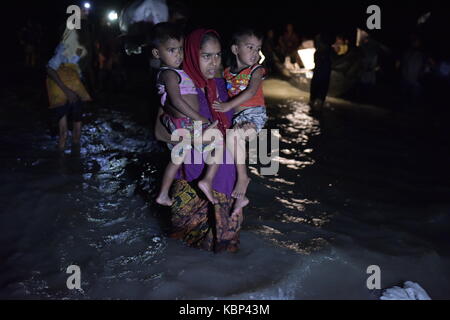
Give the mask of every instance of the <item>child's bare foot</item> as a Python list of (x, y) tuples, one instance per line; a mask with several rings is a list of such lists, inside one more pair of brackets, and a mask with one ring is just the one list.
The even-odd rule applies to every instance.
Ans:
[(247, 189), (249, 183), (251, 179), (249, 177), (245, 177), (243, 178), (238, 178), (236, 185), (232, 193), (232, 197), (236, 198), (237, 199), (241, 199), (245, 196)]
[(172, 206), (173, 202), (173, 200), (167, 195), (161, 194), (157, 197), (156, 202), (159, 204), (165, 206)]
[(235, 201), (233, 210), (232, 215), (241, 213), (239, 211), (243, 208), (249, 204), (249, 200), (248, 198), (244, 196), (244, 197), (236, 199)]
[(211, 203), (216, 204), (217, 204), (217, 200), (213, 195), (211, 182), (203, 180), (202, 180), (198, 182), (198, 186), (203, 192)]

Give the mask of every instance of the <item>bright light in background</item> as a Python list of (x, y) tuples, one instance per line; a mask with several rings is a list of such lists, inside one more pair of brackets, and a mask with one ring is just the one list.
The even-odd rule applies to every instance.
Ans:
[(259, 61), (259, 64), (262, 64), (264, 62), (265, 58), (265, 57), (262, 52), (263, 51), (259, 51), (259, 54), (261, 58)]
[(84, 4), (84, 8), (89, 9), (91, 8), (91, 4), (89, 2), (85, 2)]
[(315, 48), (306, 48), (308, 49), (304, 49), (298, 50), (298, 54), (306, 70), (313, 70), (315, 66), (314, 59), (314, 54), (316, 50)]
[(118, 19), (118, 15), (116, 11), (111, 11), (110, 13), (109, 11), (108, 18), (110, 21), (114, 21)]

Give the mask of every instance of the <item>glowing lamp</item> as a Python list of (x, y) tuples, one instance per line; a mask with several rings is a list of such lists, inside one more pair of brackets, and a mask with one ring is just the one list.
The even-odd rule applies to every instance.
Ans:
[(316, 50), (315, 48), (308, 48), (306, 49), (302, 49), (298, 50), (298, 54), (306, 70), (313, 70), (315, 67), (314, 58), (314, 54)]
[(110, 21), (114, 21), (118, 19), (118, 15), (116, 11), (111, 11), (110, 13), (109, 11), (108, 18)]

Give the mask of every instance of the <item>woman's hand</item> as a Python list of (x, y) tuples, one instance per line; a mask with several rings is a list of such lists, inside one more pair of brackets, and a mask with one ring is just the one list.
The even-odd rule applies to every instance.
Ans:
[[(206, 117), (201, 117), (200, 120), (202, 123), (202, 124), (205, 123), (209, 123), (210, 122), (209, 119), (205, 118)], [(210, 128), (209, 126), (208, 129)]]
[(225, 102), (215, 101), (212, 106), (212, 107), (215, 111), (222, 112), (227, 112), (234, 108), (233, 107), (230, 103)]
[[(216, 129), (218, 124), (218, 120), (215, 120), (212, 124), (203, 131), (202, 140), (204, 144), (209, 144), (215, 140), (208, 139), (204, 139), (205, 135), (208, 131), (208, 130), (212, 129)], [(210, 133), (207, 134), (211, 137)], [(220, 138), (223, 139), (223, 137)]]

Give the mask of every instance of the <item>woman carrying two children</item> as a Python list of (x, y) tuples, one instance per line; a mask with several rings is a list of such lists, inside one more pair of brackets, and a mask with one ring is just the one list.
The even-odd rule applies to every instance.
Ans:
[[(175, 33), (171, 33), (172, 26), (164, 25), (156, 25), (153, 40), (153, 56), (161, 60), (162, 66), (157, 79), (159, 91), (162, 96), (162, 104), (156, 125), (156, 138), (171, 144), (170, 133), (178, 129), (184, 129), (196, 136), (192, 121), (201, 121), (204, 136), (208, 131), (218, 129), (226, 143), (221, 145), (220, 140), (214, 139), (215, 152), (220, 152), (223, 156), (219, 163), (209, 161), (207, 166), (203, 158), (209, 159), (211, 150), (204, 145), (200, 148), (192, 148), (187, 152), (191, 159), (202, 159), (202, 163), (184, 162), (180, 165), (169, 163), (163, 178), (161, 190), (156, 201), (161, 204), (171, 206), (173, 231), (171, 237), (184, 240), (189, 245), (217, 252), (225, 250), (235, 252), (239, 247), (239, 233), (243, 218), (242, 208), (249, 203), (245, 195), (249, 180), (246, 170), (245, 161), (233, 142), (241, 143), (246, 136), (238, 129), (251, 129), (254, 133), (250, 135), (253, 139), (264, 125), (267, 118), (262, 94), (261, 83), (265, 70), (257, 64), (262, 40), (251, 31), (238, 34), (232, 48), (232, 52), (236, 57), (236, 67), (229, 71), (228, 88), (223, 78), (215, 78), (221, 64), (221, 56), (222, 50), (219, 36), (215, 30), (198, 29), (189, 34), (185, 41)], [(240, 77), (244, 82), (232, 80), (243, 72), (244, 76)], [(157, 37), (158, 31), (162, 27), (166, 29)], [(233, 90), (237, 85), (240, 91)], [(205, 157), (200, 156), (202, 152), (206, 153)], [(172, 185), (171, 197), (168, 196)], [(171, 34), (164, 38), (164, 33)]]

